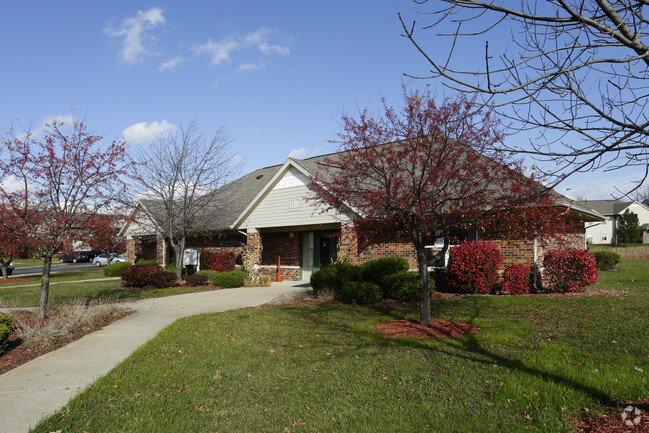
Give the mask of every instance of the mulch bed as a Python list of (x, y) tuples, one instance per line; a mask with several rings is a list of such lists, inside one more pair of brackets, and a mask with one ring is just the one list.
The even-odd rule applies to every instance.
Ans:
[[(26, 347), (20, 337), (20, 322), (30, 327), (45, 327), (48, 323), (48, 319), (43, 320), (39, 320), (36, 312), (22, 311), (17, 311), (9, 314), (14, 324), (14, 328), (9, 338), (7, 350), (0, 354), (0, 374), (7, 372), (42, 355), (58, 349), (70, 343), (79, 339), (85, 335), (96, 331), (108, 325), (119, 318), (103, 323), (99, 323), (96, 327), (86, 328), (83, 333), (77, 334), (55, 344), (49, 347)], [(133, 313), (128, 310), (121, 318), (125, 317)]]
[(449, 320), (431, 318), (431, 322), (428, 326), (420, 324), (419, 319), (404, 319), (385, 322), (378, 325), (377, 330), (383, 334), (394, 337), (434, 338), (436, 339), (453, 338), (458, 338), (463, 336), (476, 334), (480, 329), (472, 324)]
[[(608, 407), (601, 415), (594, 416), (586, 410), (582, 411), (572, 420), (575, 433), (622, 433), (630, 432), (649, 433), (649, 398), (639, 402), (628, 402), (623, 404), (619, 407), (615, 406)], [(625, 412), (628, 414), (623, 419), (622, 415)]]

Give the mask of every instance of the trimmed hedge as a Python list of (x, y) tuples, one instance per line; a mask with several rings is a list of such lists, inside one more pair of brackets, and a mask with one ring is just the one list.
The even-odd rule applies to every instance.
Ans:
[(340, 293), (344, 284), (351, 281), (361, 281), (361, 268), (347, 263), (336, 263), (329, 266), (327, 266), (312, 274), (310, 280), (310, 284), (316, 294), (326, 289), (332, 290), (336, 296)]
[(218, 274), (218, 272), (213, 270), (201, 270), (197, 272), (196, 271), (195, 275), (207, 275), (208, 277), (208, 281), (212, 281), (214, 277)]
[(0, 353), (2, 353), (6, 350), (8, 343), (9, 337), (12, 331), (12, 321), (10, 317), (6, 315), (0, 315)]
[(129, 287), (144, 288), (142, 287), (153, 286), (159, 288), (169, 287), (175, 282), (176, 278), (174, 273), (161, 270), (159, 266), (133, 266), (129, 267), (124, 267), (121, 272), (122, 285)]
[(159, 266), (159, 263), (155, 260), (138, 260), (135, 265), (138, 266)]
[(409, 264), (408, 260), (402, 257), (394, 257), (379, 258), (367, 261), (367, 262), (361, 265), (361, 275), (362, 281), (369, 281), (379, 285), (383, 284), (384, 277), (395, 274), (409, 271)]
[(103, 272), (104, 276), (109, 277), (120, 277), (121, 275), (121, 270), (126, 267), (132, 266), (131, 263), (127, 262), (119, 262), (111, 264), (110, 264), (105, 267), (104, 266)]
[(621, 256), (615, 252), (603, 251), (597, 251), (592, 253), (595, 258), (597, 268), (601, 271), (616, 271), (617, 267), (621, 260)]
[(544, 267), (544, 274), (547, 279), (550, 290), (564, 293), (585, 290), (586, 286), (592, 285), (597, 281), (598, 271), (596, 264), (595, 257), (586, 250), (565, 249), (563, 250), (554, 250), (545, 255), (543, 263)]
[[(381, 286), (383, 290), (383, 296), (386, 298), (393, 299), (399, 301), (418, 301), (420, 298), (419, 277), (418, 273), (404, 271), (388, 275), (383, 277)], [(430, 279), (431, 293), (434, 291), (434, 281)]]
[(380, 301), (383, 296), (381, 289), (377, 284), (370, 282), (349, 281), (344, 284), (340, 292), (340, 300), (345, 303), (364, 304), (372, 304)]
[(212, 279), (212, 284), (219, 287), (224, 288), (233, 288), (242, 287), (244, 284), (244, 280), (246, 276), (245, 272), (237, 270), (232, 271), (219, 273)]

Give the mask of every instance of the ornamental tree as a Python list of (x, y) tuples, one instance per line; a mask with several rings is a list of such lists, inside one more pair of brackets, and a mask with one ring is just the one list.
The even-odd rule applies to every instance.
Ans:
[(121, 234), (121, 230), (126, 218), (119, 215), (96, 215), (89, 223), (89, 237), (86, 242), (92, 250), (99, 251), (106, 254), (106, 258), (110, 258), (111, 253), (119, 253), (124, 251), (126, 247), (126, 239)]
[(0, 200), (13, 217), (18, 218), (32, 238), (37, 251), (44, 259), (41, 282), (39, 309), (39, 318), (46, 318), (52, 256), (67, 242), (89, 238), (89, 223), (97, 214), (112, 210), (126, 197), (125, 182), (128, 168), (133, 164), (127, 156), (124, 142), (120, 139), (104, 145), (101, 137), (88, 132), (83, 121), (67, 126), (57, 121), (46, 125), (42, 135), (28, 131), (24, 134), (17, 134), (12, 126), (5, 130), (1, 138), (0, 159)]
[(436, 238), (444, 237), (444, 246), (439, 255), (443, 257), (448, 247), (450, 237), (459, 231), (473, 229), (480, 233), (500, 234), (513, 238), (533, 237), (546, 231), (556, 231), (561, 210), (554, 205), (551, 193), (532, 177), (525, 176), (520, 161), (515, 161), (502, 153), (487, 151), (503, 137), (498, 121), (487, 111), (482, 111), (462, 96), (446, 100), (440, 105), (428, 94), (410, 93), (404, 89), (404, 106), (400, 111), (388, 106), (384, 99), (382, 114), (374, 115), (365, 109), (357, 118), (345, 115), (342, 119), (343, 127), (336, 142), (341, 152), (325, 160), (310, 186), (317, 200), (323, 202), (327, 208), (353, 215), (355, 231), (361, 247), (388, 239), (402, 238), (412, 242), (417, 255), (420, 295), (420, 320), (423, 325), (430, 323), (430, 289), (427, 270), (433, 256), (425, 246), (434, 244)]
[(0, 264), (1, 274), (4, 279), (8, 279), (8, 266), (13, 260), (21, 254), (29, 253), (33, 243), (33, 239), (22, 220), (3, 204), (0, 204)]

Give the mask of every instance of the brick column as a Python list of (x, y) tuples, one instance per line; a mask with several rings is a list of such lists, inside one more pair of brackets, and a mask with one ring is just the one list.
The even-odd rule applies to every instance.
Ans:
[(359, 264), (358, 245), (356, 234), (351, 224), (341, 224), (340, 237), (340, 244), (338, 254), (338, 259), (353, 264)]
[(126, 241), (126, 257), (128, 262), (132, 264), (135, 264), (136, 244), (136, 240), (131, 237), (129, 237)]
[(252, 248), (256, 248), (262, 245), (261, 236), (259, 232), (258, 232), (254, 229), (248, 229), (247, 240), (247, 246)]
[(159, 264), (163, 267), (166, 265), (166, 244), (165, 240), (162, 236), (158, 235), (157, 234), (156, 241), (157, 246), (156, 251), (156, 259)]

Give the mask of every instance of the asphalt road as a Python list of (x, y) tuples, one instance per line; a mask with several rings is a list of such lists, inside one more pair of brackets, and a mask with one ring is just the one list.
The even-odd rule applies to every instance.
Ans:
[[(95, 268), (94, 264), (88, 262), (75, 263), (77, 264), (69, 263), (62, 263), (64, 264), (54, 263), (52, 264), (51, 273), (63, 272), (68, 271), (74, 271)], [(20, 276), (36, 274), (42, 274), (42, 266), (31, 266), (29, 267), (23, 267), (15, 268), (12, 276)]]

